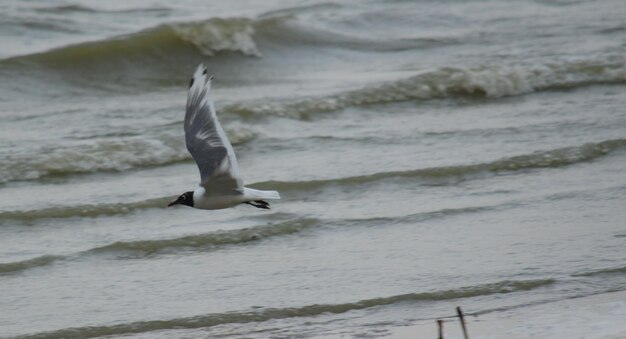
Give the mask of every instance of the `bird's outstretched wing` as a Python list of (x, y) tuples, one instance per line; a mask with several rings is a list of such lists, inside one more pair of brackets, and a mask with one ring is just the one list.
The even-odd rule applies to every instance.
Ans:
[(207, 69), (200, 63), (191, 80), (186, 108), (184, 125), (186, 145), (188, 150), (198, 165), (201, 177), (201, 185), (205, 187), (207, 194), (234, 194), (242, 189), (242, 184), (238, 176), (238, 166), (234, 151), (226, 135), (217, 118), (213, 103), (209, 97), (212, 77), (207, 76)]

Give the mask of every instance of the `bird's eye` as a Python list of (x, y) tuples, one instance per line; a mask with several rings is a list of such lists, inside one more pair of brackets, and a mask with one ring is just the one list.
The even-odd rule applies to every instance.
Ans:
[(187, 197), (183, 195), (179, 198), (182, 200), (185, 200), (186, 198)]

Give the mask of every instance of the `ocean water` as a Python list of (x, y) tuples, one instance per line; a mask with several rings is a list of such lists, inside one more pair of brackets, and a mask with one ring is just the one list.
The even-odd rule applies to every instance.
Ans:
[[(626, 290), (626, 4), (623, 0), (313, 1), (78, 1), (8, 0), (0, 3), (0, 290), (0, 338), (42, 338), (228, 338), (385, 337), (416, 323), (452, 316), (458, 304), (469, 314), (495, 314), (588, 296)], [(213, 95), (220, 119), (235, 148), (246, 185), (280, 191), (283, 198), (267, 212), (245, 205), (226, 210), (210, 211), (166, 207), (168, 202), (199, 184), (197, 169), (185, 148), (182, 125), (188, 80), (200, 61), (214, 74)], [(543, 334), (521, 328), (517, 334), (531, 338)]]

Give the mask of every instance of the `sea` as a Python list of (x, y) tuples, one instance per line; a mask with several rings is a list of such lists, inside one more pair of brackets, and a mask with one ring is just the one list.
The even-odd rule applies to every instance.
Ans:
[[(457, 305), (471, 318), (513, 313), (526, 320), (540, 308), (546, 317), (556, 317), (573, 302), (615, 296), (626, 290), (626, 1), (620, 0), (356, 0), (184, 1), (5, 0), (0, 3), (0, 338), (353, 338), (410, 337), (404, 330), (421, 323), (432, 324), (434, 338), (437, 318), (454, 328)], [(220, 120), (235, 149), (246, 186), (280, 191), (282, 198), (267, 211), (247, 205), (212, 211), (166, 206), (180, 194), (197, 188), (200, 174), (184, 144), (183, 124), (189, 79), (200, 62), (214, 75), (212, 95)], [(626, 332), (626, 300), (616, 299), (613, 309), (538, 327), (530, 321), (515, 328), (520, 338), (559, 338), (558, 328), (590, 328), (587, 337), (596, 337), (591, 324), (597, 318)]]

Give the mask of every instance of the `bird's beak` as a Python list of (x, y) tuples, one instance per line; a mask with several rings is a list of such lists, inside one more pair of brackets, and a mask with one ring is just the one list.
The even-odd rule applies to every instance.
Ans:
[(168, 205), (168, 207), (170, 207), (174, 205), (178, 204), (178, 200), (177, 200), (170, 202)]

